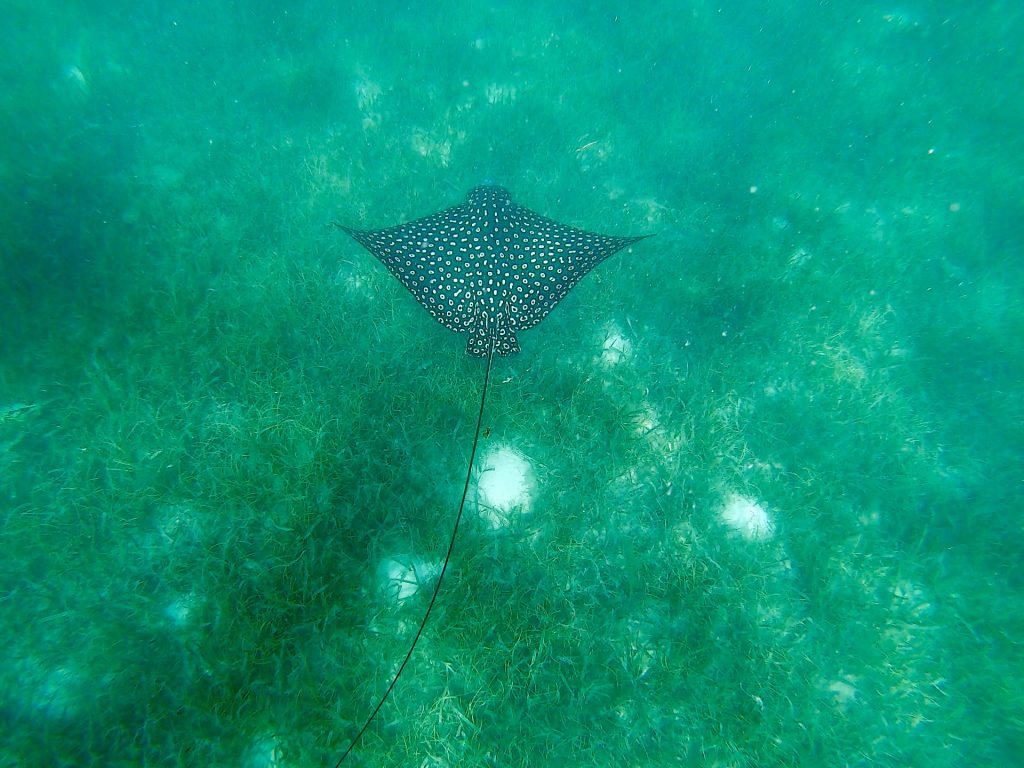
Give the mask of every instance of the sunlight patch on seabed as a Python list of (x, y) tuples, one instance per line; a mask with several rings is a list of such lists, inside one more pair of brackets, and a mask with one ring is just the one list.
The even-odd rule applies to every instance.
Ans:
[(479, 517), (494, 531), (510, 526), (514, 515), (529, 512), (536, 488), (533, 466), (524, 454), (506, 445), (497, 446), (482, 457), (477, 478), (477, 501)]
[(332, 160), (326, 151), (314, 150), (304, 158), (305, 177), (308, 190), (308, 199), (311, 205), (319, 197), (324, 195), (333, 198), (347, 198), (351, 194), (352, 186), (352, 178), (348, 175), (343, 175), (332, 169), (331, 165)]
[(650, 227), (662, 224), (670, 212), (670, 208), (666, 205), (661, 203), (653, 197), (642, 197), (634, 199), (629, 205), (630, 211), (640, 215), (643, 221), (645, 226)]
[(774, 523), (768, 511), (758, 501), (734, 492), (727, 493), (719, 510), (719, 518), (727, 527), (747, 540), (755, 542), (764, 542), (773, 538), (775, 529)]
[(611, 320), (602, 329), (603, 338), (600, 355), (596, 359), (596, 363), (604, 368), (611, 368), (627, 362), (633, 358), (634, 346), (632, 341), (627, 334), (617, 322)]
[[(923, 587), (903, 577), (892, 580), (891, 568), (881, 567), (854, 574), (871, 606), (879, 612), (871, 618), (871, 624), (877, 628), (876, 646), (883, 651), (881, 659), (857, 670), (843, 669), (834, 677), (821, 679), (818, 685), (838, 711), (844, 713), (858, 706), (870, 706), (870, 699), (881, 697), (895, 703), (893, 725), (908, 731), (930, 721), (945, 697), (946, 679), (930, 668), (928, 647), (933, 607)], [(877, 602), (877, 596), (887, 593), (892, 597), (888, 604)]]
[(510, 105), (516, 101), (518, 93), (516, 85), (491, 83), (484, 87), (484, 96), (489, 105)]
[(374, 107), (383, 92), (381, 85), (364, 75), (359, 75), (354, 84), (353, 88), (356, 99), (357, 106), (362, 113)]
[(595, 138), (588, 136), (581, 137), (575, 150), (575, 155), (582, 171), (586, 172), (608, 160), (613, 151), (611, 141), (607, 137)]
[(284, 764), (282, 751), (277, 738), (272, 734), (266, 734), (258, 739), (250, 749), (247, 758), (243, 763), (244, 768), (278, 768)]
[(17, 692), (26, 705), (41, 716), (54, 720), (68, 719), (78, 715), (78, 700), (85, 687), (85, 676), (64, 657), (58, 664), (50, 665), (33, 654), (17, 659), (10, 670), (17, 680)]
[[(610, 392), (621, 389), (628, 401), (619, 403), (620, 410), (624, 415), (624, 426), (631, 428), (634, 435), (644, 441), (650, 449), (653, 463), (660, 466), (674, 464), (678, 458), (678, 452), (683, 442), (683, 427), (663, 417), (659, 411), (646, 397), (638, 396), (641, 375), (637, 370), (638, 354), (636, 350), (635, 333), (613, 320), (605, 324), (592, 339), (595, 351), (591, 360), (592, 367), (596, 369)], [(636, 471), (620, 477), (620, 483), (634, 484), (637, 480)], [(652, 469), (651, 463), (645, 462), (634, 469), (648, 471)]]
[(345, 261), (341, 264), (334, 276), (334, 284), (353, 298), (371, 300), (380, 295), (382, 281), (379, 274), (366, 266)]
[(353, 85), (353, 92), (358, 110), (362, 115), (362, 127), (364, 131), (368, 131), (378, 129), (382, 122), (382, 117), (379, 109), (381, 100), (384, 90), (380, 83), (372, 79), (360, 69), (357, 73)]
[(441, 573), (441, 563), (437, 561), (428, 561), (421, 557), (410, 555), (395, 555), (383, 559), (378, 566), (377, 571), (378, 583), (381, 593), (389, 600), (400, 606), (423, 588), (429, 588)]
[(432, 135), (425, 130), (417, 129), (411, 135), (410, 142), (413, 150), (422, 157), (433, 162), (440, 167), (445, 168), (449, 166), (452, 160), (453, 147), (451, 138), (447, 137), (441, 138)]
[(86, 76), (80, 67), (76, 64), (70, 64), (65, 67), (65, 82), (80, 95), (85, 96), (90, 95), (90, 86)]
[(196, 608), (200, 606), (202, 602), (193, 590), (172, 600), (164, 609), (164, 615), (171, 623), (175, 627), (179, 629), (186, 627), (190, 622), (195, 612)]
[[(152, 526), (142, 532), (139, 539), (144, 551), (177, 558), (187, 558), (199, 545), (201, 530), (199, 519), (194, 510), (186, 504), (171, 503), (163, 506), (153, 515)], [(205, 596), (194, 588), (187, 591), (170, 589), (161, 614), (173, 629), (181, 630), (187, 628), (205, 601)]]

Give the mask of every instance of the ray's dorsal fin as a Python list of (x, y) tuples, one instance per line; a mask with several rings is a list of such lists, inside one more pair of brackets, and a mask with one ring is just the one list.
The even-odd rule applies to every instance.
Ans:
[(426, 610), (404, 658), (383, 694), (334, 767), (340, 768), (380, 712), (410, 660), (436, 602), (454, 548), (469, 491), (479, 441), (494, 354), (505, 356), (521, 351), (515, 332), (532, 328), (544, 319), (582, 277), (608, 257), (647, 236), (623, 237), (600, 235), (561, 224), (513, 203), (507, 189), (486, 184), (472, 189), (462, 204), (404, 224), (377, 230), (362, 230), (335, 224), (371, 252), (442, 326), (455, 332), (469, 332), (466, 353), (487, 359), (468, 469), (448, 548)]

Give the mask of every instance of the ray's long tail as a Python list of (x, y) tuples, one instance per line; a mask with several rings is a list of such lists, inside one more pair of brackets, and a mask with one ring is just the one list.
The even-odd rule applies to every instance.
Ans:
[(410, 660), (426, 625), (436, 601), (453, 552), (459, 527), (464, 511), (472, 478), (472, 474), (479, 441), (496, 341), (492, 338), (488, 347), (486, 368), (471, 452), (462, 494), (446, 554), (429, 603), (409, 648), (397, 671), (373, 710), (337, 762), (334, 768), (340, 768), (370, 726), (396, 686), (399, 679)]

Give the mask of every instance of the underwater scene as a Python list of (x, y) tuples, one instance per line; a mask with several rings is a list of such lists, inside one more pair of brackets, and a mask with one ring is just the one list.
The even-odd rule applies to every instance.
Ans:
[(1024, 246), (1024, 6), (1016, 2), (553, 2), (199, 2), (10, 0), (0, 30), (0, 541), (0, 768), (82, 766), (615, 768), (1024, 765)]

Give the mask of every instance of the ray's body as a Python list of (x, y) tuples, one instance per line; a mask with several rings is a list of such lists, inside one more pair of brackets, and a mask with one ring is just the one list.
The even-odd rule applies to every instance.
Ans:
[(466, 353), (478, 357), (486, 356), (492, 343), (497, 354), (503, 356), (521, 351), (515, 332), (532, 328), (543, 320), (581, 278), (609, 256), (643, 238), (598, 235), (555, 222), (513, 203), (509, 191), (497, 186), (478, 186), (469, 192), (464, 203), (423, 218), (385, 229), (365, 230), (340, 227), (378, 258), (440, 324), (454, 332), (469, 332)]

